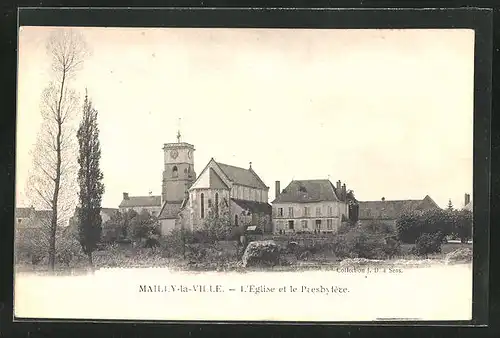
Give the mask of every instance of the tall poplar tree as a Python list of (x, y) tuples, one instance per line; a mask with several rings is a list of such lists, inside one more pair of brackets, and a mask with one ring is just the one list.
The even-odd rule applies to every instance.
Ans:
[(78, 180), (80, 189), (79, 193), (78, 224), (79, 241), (82, 247), (84, 253), (88, 256), (90, 266), (93, 267), (92, 254), (95, 250), (100, 239), (102, 230), (102, 221), (100, 213), (102, 196), (104, 192), (104, 186), (102, 182), (103, 175), (100, 169), (100, 162), (101, 152), (99, 138), (99, 131), (97, 123), (98, 112), (94, 109), (91, 101), (86, 93), (84, 103), (82, 120), (77, 135), (79, 146), (79, 154), (78, 161), (79, 165)]

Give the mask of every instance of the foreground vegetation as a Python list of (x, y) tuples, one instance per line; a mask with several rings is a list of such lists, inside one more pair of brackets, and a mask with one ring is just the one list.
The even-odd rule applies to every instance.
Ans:
[[(274, 239), (279, 248), (279, 261), (271, 269), (279, 271), (310, 269), (332, 269), (347, 261), (353, 261), (366, 259), (375, 260), (383, 260), (388, 264), (404, 260), (418, 262), (426, 259), (443, 263), (449, 254), (464, 248), (472, 249), (472, 245), (460, 243), (441, 243), (439, 251), (422, 255), (417, 252), (415, 244), (404, 244), (395, 239), (390, 228), (380, 224), (351, 227), (345, 226), (335, 235), (329, 236), (328, 241), (324, 241), (324, 236), (319, 235), (311, 236), (317, 240), (303, 243), (293, 237), (288, 240)], [(93, 268), (142, 267), (168, 267), (172, 269), (199, 271), (247, 271), (242, 265), (242, 256), (245, 248), (235, 240), (223, 241), (211, 239), (210, 235), (202, 231), (196, 233), (177, 230), (168, 236), (158, 239), (157, 244), (153, 245), (146, 240), (112, 242), (101, 245), (98, 251), (94, 252)], [(80, 244), (74, 237), (62, 234), (58, 238), (57, 259), (56, 270), (66, 273), (71, 270), (76, 271), (85, 271), (88, 266), (88, 257), (82, 252)], [(16, 258), (18, 271), (47, 271), (47, 258), (40, 251), (38, 256), (27, 254), (34, 247), (24, 247)], [(249, 241), (262, 240), (258, 238), (249, 238)]]

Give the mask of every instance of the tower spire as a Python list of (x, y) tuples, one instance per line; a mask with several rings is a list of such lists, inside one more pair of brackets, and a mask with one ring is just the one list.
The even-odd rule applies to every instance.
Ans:
[(181, 118), (179, 118), (178, 121), (178, 127), (177, 140), (179, 144), (181, 142), (181, 138), (180, 127)]

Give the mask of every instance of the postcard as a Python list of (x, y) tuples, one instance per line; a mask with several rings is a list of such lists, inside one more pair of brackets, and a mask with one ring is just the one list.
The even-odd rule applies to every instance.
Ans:
[(20, 26), (19, 31), (16, 179), (14, 311), (15, 318), (111, 320), (315, 322), (472, 320), (473, 280), (473, 186), (474, 60), (475, 33), (473, 29), (333, 29)]

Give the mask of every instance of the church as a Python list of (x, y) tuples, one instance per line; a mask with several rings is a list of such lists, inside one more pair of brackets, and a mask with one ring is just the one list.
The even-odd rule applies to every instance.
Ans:
[(269, 188), (253, 169), (251, 163), (247, 169), (217, 162), (213, 157), (198, 176), (194, 170), (194, 145), (180, 141), (180, 134), (177, 135), (178, 142), (164, 144), (164, 166), (161, 201), (162, 205), (159, 216), (162, 234), (166, 234), (175, 229), (184, 228), (194, 231), (203, 228), (204, 222), (210, 214), (225, 212), (225, 217), (230, 217), (232, 226), (247, 225), (254, 225), (265, 232), (272, 232), (271, 213), (272, 209), (268, 201)]

